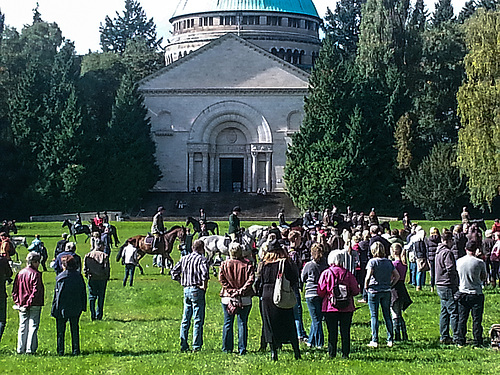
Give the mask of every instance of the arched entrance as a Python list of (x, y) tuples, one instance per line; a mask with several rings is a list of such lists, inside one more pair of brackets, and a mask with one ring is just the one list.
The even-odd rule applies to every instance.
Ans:
[(266, 120), (261, 114), (246, 104), (234, 101), (225, 101), (213, 105), (205, 109), (193, 123), (188, 144), (188, 164), (189, 190), (196, 189), (200, 187), (202, 191), (219, 192), (256, 192), (260, 187), (272, 191), (272, 141), (271, 132)]

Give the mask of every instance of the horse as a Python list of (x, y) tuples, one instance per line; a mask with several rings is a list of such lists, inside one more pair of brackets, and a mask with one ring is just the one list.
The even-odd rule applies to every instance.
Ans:
[[(110, 245), (113, 246), (118, 247), (119, 245), (119, 240), (117, 234), (117, 230), (115, 226), (111, 224), (107, 223), (109, 224), (104, 224), (103, 228), (109, 227), (108, 228), (108, 233), (110, 241)], [(89, 228), (91, 229), (91, 233), (97, 232), (101, 235), (103, 232), (103, 230), (97, 226), (95, 224), (93, 221), (89, 221)]]
[[(222, 255), (227, 256), (229, 255), (229, 246), (231, 241), (228, 237), (217, 235), (212, 235), (210, 236), (203, 236), (198, 239), (204, 243), (204, 248), (206, 253), (209, 264), (213, 269), (214, 275), (216, 275), (215, 264), (214, 259), (216, 254), (220, 259)], [(249, 259), (253, 259), (253, 250), (255, 239), (247, 230), (242, 235), (242, 240), (243, 250), (242, 257)]]
[(62, 225), (62, 227), (68, 227), (68, 229), (70, 233), (70, 237), (73, 236), (76, 244), (77, 242), (76, 235), (80, 234), (84, 234), (88, 235), (85, 241), (86, 243), (90, 237), (91, 233), (89, 226), (83, 225), (75, 228), (74, 224), (68, 219), (65, 219)]
[[(201, 232), (201, 226), (200, 221), (192, 217), (188, 217), (186, 220), (186, 227), (190, 224), (194, 225), (193, 226), (193, 230), (197, 233)], [(206, 221), (205, 224), (207, 231), (211, 232), (214, 236), (215, 234), (219, 235), (219, 228), (217, 223), (215, 222), (210, 221)]]
[(7, 233), (5, 234), (10, 234), (10, 232), (12, 232), (17, 235), (18, 231), (15, 220), (9, 220), (11, 221), (4, 220), (1, 227), (0, 228), (0, 233), (3, 232)]
[[(183, 244), (185, 240), (187, 231), (184, 226), (174, 226), (163, 235), (163, 240), (160, 244), (158, 251), (153, 252), (152, 244), (145, 240), (148, 238), (154, 238), (141, 235), (137, 235), (128, 239), (121, 247), (117, 255), (116, 260), (119, 261), (124, 248), (128, 243), (132, 243), (138, 250), (138, 263), (146, 254), (157, 255), (162, 255), (162, 262), (161, 273), (163, 276), (165, 268), (172, 268), (174, 262), (170, 255), (172, 251), (175, 240), (178, 239)], [(138, 266), (141, 270), (141, 274), (143, 274), (142, 267)]]

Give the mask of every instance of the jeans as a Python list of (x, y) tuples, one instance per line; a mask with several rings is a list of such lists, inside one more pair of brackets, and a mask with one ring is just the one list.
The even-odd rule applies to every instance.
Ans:
[(233, 328), (235, 315), (237, 316), (238, 332), (238, 349), (240, 354), (245, 354), (247, 350), (248, 334), (248, 319), (252, 305), (244, 306), (238, 310), (236, 314), (230, 316), (227, 311), (227, 305), (222, 303), (223, 314), (224, 312), (224, 318), (222, 340), (222, 351), (227, 352), (232, 352), (234, 347), (234, 332)]
[(435, 260), (429, 260), (430, 270), (430, 285), (432, 288), (435, 287)]
[(425, 272), (419, 271), (417, 269), (416, 278), (416, 286), (418, 287), (422, 287), (425, 285), (426, 277), (426, 273), (428, 272), (424, 271)]
[(41, 306), (32, 306), (23, 312), (19, 311), (19, 316), (20, 320), (18, 334), (18, 338), (17, 353), (22, 354), (26, 353), (33, 354), (36, 352), (38, 345), (38, 340), (37, 336), (40, 320)]
[(307, 335), (304, 326), (302, 316), (302, 310), (301, 297), (300, 292), (298, 288), (295, 289), (295, 294), (297, 302), (295, 306), (293, 307), (293, 311), (295, 322), (298, 337), (303, 338), (307, 337)]
[(353, 312), (328, 312), (323, 314), (327, 325), (328, 335), (328, 347), (329, 357), (332, 358), (336, 356), (337, 348), (338, 336), (339, 324), (340, 328), (342, 347), (342, 354), (343, 358), (348, 358), (350, 351), (350, 330), (353, 316)]
[(181, 351), (185, 351), (189, 349), (188, 340), (189, 329), (191, 324), (191, 318), (193, 317), (194, 328), (193, 329), (193, 345), (192, 343), (193, 350), (197, 350), (201, 349), (203, 342), (203, 328), (205, 316), (205, 291), (197, 287), (184, 287), (184, 311), (180, 329)]
[[(104, 303), (107, 284), (107, 280), (95, 280), (90, 278), (88, 282), (90, 312), (91, 316), (91, 320), (102, 320), (103, 314), (103, 307)], [(97, 302), (97, 311), (96, 308), (96, 300)]]
[(136, 266), (133, 264), (125, 264), (125, 276), (123, 280), (123, 286), (127, 286), (126, 285), (127, 278), (129, 277), (130, 274), (130, 286), (134, 285), (133, 284), (133, 279), (135, 268)]
[(308, 342), (312, 347), (322, 347), (324, 344), (324, 336), (322, 324), (323, 313), (322, 312), (322, 303), (323, 299), (318, 296), (306, 298), (306, 302), (308, 307), (311, 318), (311, 323)]
[(0, 341), (1, 341), (3, 333), (5, 329), (6, 323), (7, 299), (6, 301), (6, 298), (1, 298), (0, 296)]
[(440, 324), (440, 340), (445, 341), (450, 339), (450, 325), (453, 333), (453, 341), (456, 342), (459, 340), (457, 335), (458, 331), (458, 305), (454, 298), (454, 294), (458, 289), (457, 287), (453, 288), (444, 286), (437, 286), (437, 293), (441, 301)]
[(472, 316), (472, 328), (475, 345), (483, 345), (483, 332), (482, 321), (484, 309), (484, 294), (467, 294), (462, 296), (458, 303), (458, 344), (465, 345), (466, 341), (467, 326), (467, 322), (470, 312)]
[(393, 323), (391, 317), (390, 307), (391, 299), (391, 292), (378, 292), (376, 293), (368, 292), (368, 303), (371, 315), (371, 320), (372, 342), (378, 342), (379, 320), (378, 322), (379, 306), (381, 307), (386, 326), (387, 332), (387, 341), (392, 343), (393, 339)]
[(79, 325), (80, 316), (64, 318), (56, 318), (57, 344), (57, 351), (59, 355), (63, 355), (65, 350), (65, 346), (64, 344), (65, 340), (65, 336), (66, 324), (69, 320), (70, 326), (71, 335), (72, 343), (72, 355), (80, 355)]
[(409, 263), (410, 279), (410, 284), (413, 284), (411, 285), (416, 286), (417, 284), (416, 277), (417, 271), (417, 267), (416, 262), (411, 262)]

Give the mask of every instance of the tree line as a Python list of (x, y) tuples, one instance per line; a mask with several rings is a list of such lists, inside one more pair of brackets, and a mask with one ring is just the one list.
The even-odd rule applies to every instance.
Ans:
[(375, 207), (388, 214), (398, 214), (413, 207), (420, 208), (428, 219), (439, 219), (458, 215), (461, 206), (471, 203), (482, 208), (490, 207), (500, 190), (500, 146), (498, 142), (500, 127), (499, 75), (500, 69), (497, 41), (500, 36), (500, 14), (497, 0), (470, 0), (456, 18), (450, 0), (438, 0), (431, 15), (426, 11), (423, 0), (417, 0), (413, 6), (408, 0), (339, 0), (334, 11), (328, 10), (325, 22), (325, 36), (320, 54), (311, 74), (309, 94), (305, 101), (305, 118), (288, 151), (285, 178), (290, 196), (300, 209), (352, 205), (356, 211)]
[(125, 0), (125, 10), (114, 18), (107, 17), (100, 28), (102, 52), (89, 53), (84, 56), (77, 56), (73, 42), (65, 39), (57, 24), (45, 21), (37, 8), (33, 12), (33, 21), (19, 31), (8, 26), (8, 15), (0, 14), (0, 163), (3, 177), (0, 182), (1, 211), (4, 217), (21, 217), (29, 214), (107, 209), (130, 210), (159, 179), (160, 173), (154, 157), (154, 144), (150, 136), (150, 125), (142, 97), (137, 90), (137, 81), (163, 67), (163, 59), (153, 20), (147, 18), (138, 1)]

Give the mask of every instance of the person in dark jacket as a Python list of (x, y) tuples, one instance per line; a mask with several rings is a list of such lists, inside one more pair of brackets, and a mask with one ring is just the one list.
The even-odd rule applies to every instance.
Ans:
[[(440, 342), (444, 344), (448, 344), (453, 342), (457, 343), (458, 315), (458, 305), (454, 298), (455, 293), (458, 291), (459, 283), (455, 257), (451, 249), (453, 242), (453, 238), (452, 233), (448, 231), (443, 231), (441, 242), (438, 246), (435, 259), (435, 278), (438, 295), (441, 301), (440, 324)], [(450, 324), (453, 334), (453, 341), (449, 333)]]
[(488, 275), (489, 275), (488, 282), (490, 285), (492, 282), (491, 271), (492, 267), (491, 260), (491, 253), (493, 248), (495, 244), (495, 240), (493, 238), (493, 232), (490, 230), (486, 230), (485, 233), (485, 237), (483, 241), (482, 242), (482, 252), (484, 256), (486, 266)]
[(427, 255), (430, 267), (430, 278), (431, 292), (435, 291), (434, 290), (435, 284), (435, 257), (437, 250), (438, 245), (441, 243), (441, 238), (438, 229), (434, 227), (430, 228), (429, 236), (427, 239)]
[(7, 280), (11, 280), (13, 273), (10, 267), (8, 259), (6, 256), (0, 256), (0, 342), (6, 325), (7, 297), (5, 284)]
[(75, 259), (77, 266), (78, 273), (79, 272), (81, 272), (81, 260), (80, 256), (76, 253), (76, 244), (73, 242), (68, 242), (65, 247), (65, 251), (59, 254), (54, 263), (53, 267), (57, 275), (58, 274), (62, 272), (63, 272), (62, 261), (62, 257), (69, 255), (70, 255)]
[(455, 261), (464, 256), (465, 256), (466, 252), (465, 250), (465, 246), (467, 242), (467, 238), (465, 234), (463, 233), (463, 229), (462, 225), (458, 225), (453, 228), (453, 244), (451, 249), (455, 257)]
[(376, 242), (380, 242), (384, 246), (385, 252), (385, 257), (388, 257), (390, 254), (390, 249), (391, 243), (385, 238), (381, 236), (381, 229), (382, 228), (377, 225), (371, 225), (370, 228), (370, 232), (371, 236), (369, 244), (371, 250), (372, 245)]
[(81, 274), (78, 270), (78, 266), (74, 257), (70, 255), (66, 255), (61, 258), (63, 270), (56, 278), (56, 282), (51, 314), (56, 319), (57, 339), (57, 351), (59, 355), (64, 355), (64, 343), (66, 324), (69, 320), (72, 340), (72, 355), (80, 355), (79, 325), (79, 321), (81, 313), (86, 310), (86, 302), (87, 300), (85, 282)]
[(425, 231), (421, 227), (417, 227), (416, 232), (414, 236), (412, 236), (412, 247), (414, 252), (417, 265), (416, 284), (416, 290), (418, 291), (422, 290), (426, 280), (426, 273), (429, 268), (425, 268), (425, 266), (428, 261), (428, 257), (427, 248), (425, 240)]
[(54, 260), (57, 259), (58, 255), (63, 252), (65, 251), (66, 245), (68, 242), (68, 233), (63, 233), (62, 235), (62, 239), (58, 241), (56, 247), (54, 251)]

